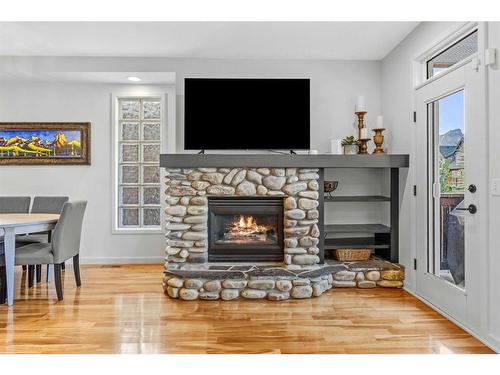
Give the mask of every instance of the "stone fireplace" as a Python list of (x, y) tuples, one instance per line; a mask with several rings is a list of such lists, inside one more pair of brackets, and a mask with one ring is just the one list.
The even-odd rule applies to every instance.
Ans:
[(318, 190), (323, 184), (323, 168), (269, 168), (265, 167), (217, 168), (168, 168), (166, 170), (166, 258), (163, 285), (166, 295), (184, 300), (231, 300), (239, 298), (281, 300), (317, 297), (333, 287), (347, 287), (370, 288), (378, 286), (389, 287), (399, 287), (403, 286), (404, 270), (399, 266), (385, 261), (342, 263), (331, 260), (324, 262), (323, 220), (323, 197)]
[(283, 199), (272, 197), (208, 197), (208, 262), (219, 262), (223, 261), (238, 262), (283, 261), (283, 237), (284, 233), (283, 222)]

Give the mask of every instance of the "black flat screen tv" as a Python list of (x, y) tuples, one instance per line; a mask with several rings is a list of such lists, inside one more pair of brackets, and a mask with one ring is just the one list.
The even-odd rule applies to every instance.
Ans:
[(184, 128), (185, 150), (302, 150), (310, 148), (310, 79), (259, 79), (205, 78), (185, 78)]

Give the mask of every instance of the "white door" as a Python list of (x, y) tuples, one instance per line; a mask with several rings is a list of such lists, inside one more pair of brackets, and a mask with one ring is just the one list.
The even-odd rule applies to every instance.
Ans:
[(486, 227), (487, 209), (484, 201), (487, 195), (487, 133), (481, 75), (478, 70), (475, 58), (468, 63), (447, 73), (417, 90), (416, 95), (417, 123), (417, 180), (417, 261), (416, 290), (419, 295), (458, 321), (477, 326), (480, 314), (479, 307), (481, 268), (481, 254), (486, 245)]

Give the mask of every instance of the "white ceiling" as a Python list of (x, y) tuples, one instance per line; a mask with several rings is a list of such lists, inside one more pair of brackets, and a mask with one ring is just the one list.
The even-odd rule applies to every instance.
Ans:
[(134, 56), (157, 57), (212, 58), (298, 59), (335, 60), (381, 60), (410, 32), (417, 26), (418, 22), (99, 22), (0, 22), (0, 55), (9, 56)]

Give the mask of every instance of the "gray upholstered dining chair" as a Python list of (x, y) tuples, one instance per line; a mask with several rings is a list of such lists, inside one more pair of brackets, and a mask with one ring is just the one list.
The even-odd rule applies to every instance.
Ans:
[[(60, 214), (63, 206), (69, 199), (67, 196), (34, 196), (33, 202), (30, 213), (45, 214)], [(50, 242), (51, 240), (50, 232), (44, 232), (42, 233), (37, 233), (25, 235), (20, 235), (16, 236), (16, 248), (32, 243), (39, 243)], [(36, 266), (36, 282), (41, 283), (41, 265), (30, 265), (28, 268), (28, 286), (30, 289), (33, 285), (34, 273)]]
[(29, 209), (31, 200), (31, 197), (11, 196), (0, 196), (0, 213), (3, 214), (27, 213), (29, 213)]
[[(86, 201), (75, 201), (65, 203), (62, 210), (60, 218), (53, 232), (52, 242), (48, 243), (31, 243), (16, 249), (15, 262), (16, 265), (38, 265), (36, 264), (54, 265), (54, 276), (58, 300), (63, 300), (61, 264), (67, 260), (73, 257), (73, 263), (76, 285), (81, 286), (79, 263), (79, 252), (83, 218), (87, 203)], [(2, 255), (0, 258), (0, 267), (5, 267), (5, 259)]]

